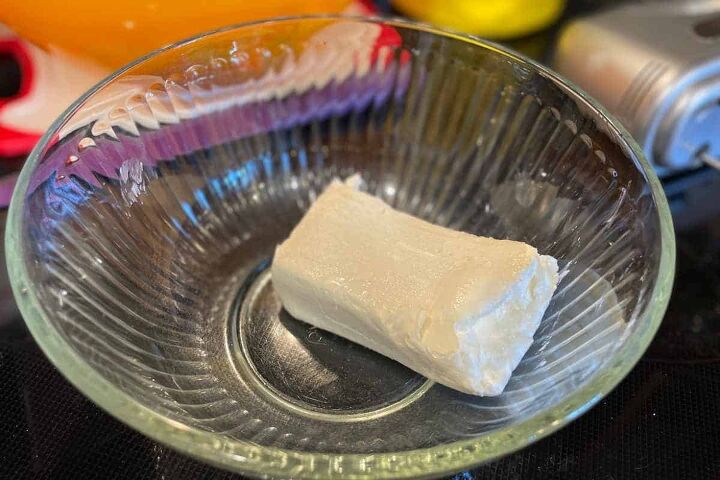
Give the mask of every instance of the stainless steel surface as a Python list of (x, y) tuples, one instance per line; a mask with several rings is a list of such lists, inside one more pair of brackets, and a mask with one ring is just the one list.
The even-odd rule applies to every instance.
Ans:
[(574, 82), (597, 99), (627, 127), (662, 175), (707, 164), (717, 166), (720, 147), (720, 0), (644, 2), (604, 11), (572, 22), (561, 32), (554, 59), (554, 68)]

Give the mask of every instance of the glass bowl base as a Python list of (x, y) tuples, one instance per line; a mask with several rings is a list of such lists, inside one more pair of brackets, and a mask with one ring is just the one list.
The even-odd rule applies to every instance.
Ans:
[(390, 359), (343, 338), (293, 318), (283, 307), (272, 286), (268, 260), (264, 261), (252, 271), (241, 288), (230, 314), (228, 348), (237, 371), (248, 383), (272, 401), (295, 413), (331, 421), (364, 421), (393, 413), (420, 398), (432, 385), (431, 381)]

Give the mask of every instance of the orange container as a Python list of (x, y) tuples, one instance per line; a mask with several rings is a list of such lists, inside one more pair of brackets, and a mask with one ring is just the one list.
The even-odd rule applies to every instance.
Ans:
[(278, 16), (341, 12), (350, 6), (352, 0), (264, 0), (260, 1), (238, 0), (135, 0), (113, 1), (81, 0), (4, 0), (0, 13), (0, 23), (6, 24), (22, 37), (49, 51), (57, 49), (82, 57), (89, 58), (102, 65), (114, 69), (154, 49), (198, 33), (223, 26)]

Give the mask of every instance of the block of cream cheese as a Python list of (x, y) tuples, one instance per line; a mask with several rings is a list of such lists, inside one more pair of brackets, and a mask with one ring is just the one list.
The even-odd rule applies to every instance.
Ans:
[(272, 266), (272, 283), (285, 309), (294, 317), (353, 341), (393, 359), (437, 382), (466, 393), (485, 396), (501, 394), (514, 370), (528, 349), (558, 282), (558, 268), (555, 258), (539, 254), (535, 248), (520, 242), (481, 237), (440, 227), (393, 209), (378, 198), (356, 190), (357, 178), (344, 183), (335, 179), (318, 198), (285, 242), (277, 247)]

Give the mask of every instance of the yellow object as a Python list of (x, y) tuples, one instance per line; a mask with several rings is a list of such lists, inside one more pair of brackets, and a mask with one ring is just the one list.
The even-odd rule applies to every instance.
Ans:
[(400, 12), (415, 19), (492, 39), (509, 39), (529, 34), (546, 27), (559, 18), (565, 6), (565, 0), (455, 0), (451, 1), (441, 0), (393, 0), (393, 4)]
[(114, 69), (152, 50), (201, 32), (227, 25), (280, 16), (325, 13), (340, 13), (351, 4), (351, 0), (129, 0), (104, 1), (93, 0), (3, 0), (0, 10), (0, 23), (4, 23), (22, 37), (47, 50), (58, 49), (91, 59), (102, 65)]

